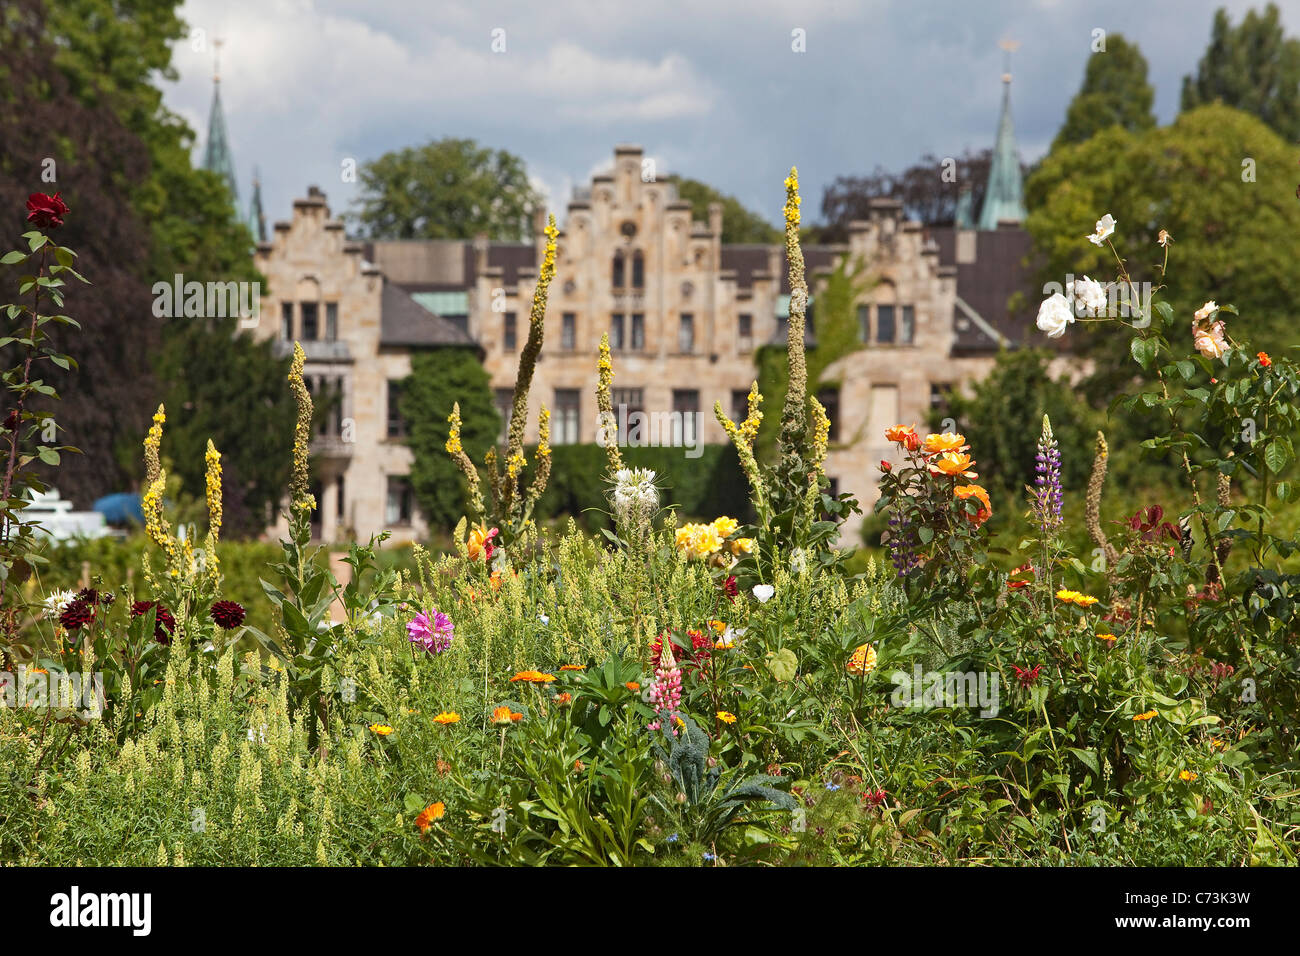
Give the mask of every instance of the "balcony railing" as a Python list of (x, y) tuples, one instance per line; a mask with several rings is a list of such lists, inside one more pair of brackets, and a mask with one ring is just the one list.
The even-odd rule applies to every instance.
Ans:
[[(307, 361), (326, 362), (351, 361), (350, 350), (346, 341), (332, 341), (308, 340), (299, 342), (302, 346)], [(276, 340), (273, 349), (275, 355), (282, 358), (291, 355), (293, 350), (293, 342), (285, 340)]]

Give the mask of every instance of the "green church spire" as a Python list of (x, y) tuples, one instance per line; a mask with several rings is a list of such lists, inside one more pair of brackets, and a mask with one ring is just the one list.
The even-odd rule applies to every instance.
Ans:
[(1010, 107), (1010, 89), (1009, 54), (1016, 46), (1005, 42), (1002, 47), (1007, 51), (1008, 69), (1003, 75), (1003, 97), (997, 138), (993, 151), (988, 182), (978, 225), (980, 230), (995, 230), (1000, 220), (1023, 222), (1026, 216), (1023, 198), (1023, 182)]
[(248, 218), (248, 224), (255, 242), (263, 242), (267, 240), (265, 215), (263, 209), (260, 191), (260, 177), (259, 173), (255, 168), (253, 182), (253, 189)]
[[(229, 188), (237, 219), (238, 217), (238, 191), (234, 168), (220, 96), (219, 60), (214, 65), (213, 96), (209, 119), (208, 131), (201, 168), (215, 173), (224, 179)], [(222, 40), (214, 41), (219, 58), (219, 50)]]

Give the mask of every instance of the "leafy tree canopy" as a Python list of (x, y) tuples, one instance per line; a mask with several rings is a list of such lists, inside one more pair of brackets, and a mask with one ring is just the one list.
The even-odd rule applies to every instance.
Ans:
[(955, 219), (958, 201), (963, 187), (971, 187), (972, 213), (977, 214), (982, 205), (991, 163), (991, 148), (975, 152), (968, 151), (959, 157), (924, 156), (918, 163), (896, 174), (879, 167), (866, 176), (839, 176), (824, 190), (821, 210), (824, 223), (818, 239), (823, 242), (842, 242), (847, 240), (849, 223), (869, 219), (871, 199), (890, 198), (902, 201), (906, 215), (928, 225), (951, 224)]
[[(1241, 318), (1228, 318), (1228, 332), (1239, 321), (1260, 349), (1282, 349), (1294, 343), (1291, 317), (1300, 298), (1300, 206), (1295, 197), (1295, 149), (1255, 117), (1220, 104), (1182, 113), (1172, 125), (1135, 133), (1113, 126), (1084, 143), (1053, 149), (1025, 186), (1029, 214), (1026, 225), (1033, 238), (1041, 282), (1063, 285), (1070, 274), (1108, 280), (1117, 274), (1111, 249), (1086, 242), (1098, 218), (1109, 212), (1118, 222), (1113, 240), (1136, 283), (1168, 284), (1161, 296), (1190, 324), (1193, 312), (1209, 299), (1238, 306)], [(1111, 394), (1132, 368), (1113, 353), (1128, 342), (1110, 326), (1076, 322), (1067, 334), (1097, 356), (1096, 395)], [(1168, 281), (1159, 272), (1164, 252), (1156, 243), (1162, 228), (1171, 234)]]
[(488, 449), (496, 444), (501, 435), (502, 423), (494, 403), (489, 377), (472, 349), (449, 349), (415, 352), (411, 358), (412, 374), (403, 381), (399, 409), (407, 424), (408, 443), (414, 456), (410, 474), (413, 489), (421, 511), (432, 528), (452, 528), (467, 512), (465, 482), (444, 448), (450, 432), (448, 420), (455, 402), (459, 402), (462, 420), (462, 444), (473, 463), (481, 464)]
[(1065, 123), (1057, 135), (1053, 147), (1085, 141), (1101, 130), (1114, 125), (1132, 131), (1150, 129), (1156, 122), (1152, 109), (1154, 90), (1147, 80), (1148, 64), (1137, 45), (1129, 42), (1120, 34), (1112, 33), (1107, 36), (1105, 50), (1094, 52), (1088, 61), (1082, 86), (1068, 107)]
[(1232, 26), (1226, 9), (1220, 8), (1215, 15), (1209, 47), (1199, 63), (1195, 74), (1184, 78), (1181, 109), (1188, 110), (1217, 101), (1255, 115), (1289, 141), (1300, 139), (1300, 39), (1285, 36), (1277, 6), (1269, 2), (1262, 15), (1250, 9), (1237, 27)]
[(360, 166), (361, 197), (346, 218), (365, 236), (380, 239), (470, 239), (481, 233), (500, 240), (523, 240), (529, 236), (531, 213), (542, 201), (530, 183), (523, 160), (507, 151), (484, 148), (472, 139), (445, 138), (420, 146), (391, 151)]

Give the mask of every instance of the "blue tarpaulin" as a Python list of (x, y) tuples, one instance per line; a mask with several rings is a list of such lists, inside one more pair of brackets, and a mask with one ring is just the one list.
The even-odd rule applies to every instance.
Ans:
[(140, 495), (133, 493), (115, 493), (100, 498), (93, 503), (92, 509), (102, 514), (106, 522), (113, 524), (123, 524), (133, 522), (143, 524), (144, 518)]

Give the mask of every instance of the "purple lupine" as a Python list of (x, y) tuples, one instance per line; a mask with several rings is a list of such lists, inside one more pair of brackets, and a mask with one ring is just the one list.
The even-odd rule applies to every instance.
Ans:
[(434, 608), (432, 615), (420, 612), (407, 624), (408, 640), (413, 644), (419, 645), (432, 654), (439, 654), (447, 650), (451, 645), (454, 627), (450, 617)]
[(1048, 416), (1044, 415), (1041, 435), (1038, 445), (1035, 469), (1036, 473), (1033, 508), (1034, 515), (1038, 522), (1041, 532), (1045, 535), (1062, 525), (1063, 494), (1061, 480), (1061, 461), (1059, 448), (1054, 438)]
[(916, 552), (917, 540), (911, 524), (906, 518), (895, 513), (889, 519), (889, 533), (887, 542), (891, 560), (899, 577), (903, 577), (918, 566), (919, 558)]

